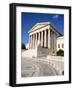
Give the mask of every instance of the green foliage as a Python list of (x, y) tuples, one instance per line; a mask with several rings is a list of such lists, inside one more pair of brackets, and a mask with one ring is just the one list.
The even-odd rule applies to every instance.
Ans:
[(22, 49), (26, 49), (26, 47), (24, 43), (22, 43), (21, 47)]
[(60, 49), (61, 50), (57, 51), (57, 56), (64, 56), (64, 51)]

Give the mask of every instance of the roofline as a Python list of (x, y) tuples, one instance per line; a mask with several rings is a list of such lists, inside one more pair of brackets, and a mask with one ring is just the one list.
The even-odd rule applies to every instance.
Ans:
[(50, 24), (55, 30), (55, 31), (61, 35), (62, 36), (63, 36), (54, 26)]
[[(28, 33), (34, 32), (35, 31), (44, 27), (48, 26), (48, 25), (52, 26), (55, 30), (56, 32), (60, 34), (60, 36), (63, 36), (54, 26), (50, 23), (46, 24), (44, 24), (46, 25), (41, 27), (37, 29), (36, 29), (33, 31), (29, 31)], [(33, 26), (33, 27), (37, 25), (37, 24), (41, 24), (42, 23), (38, 23)], [(45, 21), (45, 23), (46, 23), (46, 22)], [(31, 27), (31, 29), (32, 29), (32, 28)]]
[(48, 25), (45, 25), (39, 28), (34, 30), (34, 31), (29, 31), (28, 33), (34, 32), (35, 31), (42, 28), (47, 26), (51, 24), (46, 24)]
[[(46, 25), (47, 24), (48, 25), (52, 23), (50, 22), (39, 22), (41, 23), (36, 23), (30, 30), (28, 33), (32, 32), (31, 31), (36, 25), (41, 24)], [(34, 29), (36, 30), (40, 29), (38, 28), (39, 29)], [(42, 28), (42, 27), (41, 26), (41, 28)]]

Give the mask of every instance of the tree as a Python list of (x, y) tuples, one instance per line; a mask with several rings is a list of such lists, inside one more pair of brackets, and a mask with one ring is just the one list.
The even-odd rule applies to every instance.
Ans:
[(64, 56), (64, 52), (61, 48), (58, 52), (57, 50), (57, 56)]
[(26, 49), (26, 47), (24, 43), (22, 43), (21, 47), (22, 49)]

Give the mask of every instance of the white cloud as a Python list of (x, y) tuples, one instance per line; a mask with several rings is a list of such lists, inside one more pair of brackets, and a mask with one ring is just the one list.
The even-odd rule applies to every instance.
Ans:
[(59, 17), (60, 16), (56, 14), (56, 15), (53, 16), (53, 19), (55, 19)]

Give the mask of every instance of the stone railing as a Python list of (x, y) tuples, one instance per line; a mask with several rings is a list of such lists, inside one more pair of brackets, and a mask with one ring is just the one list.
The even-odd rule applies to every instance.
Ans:
[(59, 60), (63, 61), (64, 59), (64, 57), (60, 56), (49, 56), (48, 54), (47, 59), (51, 60), (55, 60), (58, 61), (56, 60), (61, 61)]
[(57, 72), (58, 75), (62, 75), (64, 71), (64, 57), (58, 56), (49, 56), (51, 55), (47, 56), (47, 58), (45, 57), (37, 58), (37, 60), (35, 59), (33, 59), (39, 63), (39, 61), (42, 61), (43, 63), (47, 63), (47, 64), (52, 66)]
[(59, 75), (62, 75), (64, 71), (64, 57), (60, 56), (47, 56), (47, 62), (48, 60), (53, 67), (54, 68), (56, 69)]

